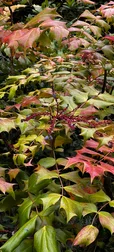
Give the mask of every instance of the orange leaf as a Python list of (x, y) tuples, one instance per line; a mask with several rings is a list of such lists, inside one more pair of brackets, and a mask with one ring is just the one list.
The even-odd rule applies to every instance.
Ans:
[(20, 169), (16, 168), (14, 169), (10, 169), (10, 171), (8, 172), (10, 179), (11, 182), (14, 178), (15, 180), (15, 178), (20, 171)]

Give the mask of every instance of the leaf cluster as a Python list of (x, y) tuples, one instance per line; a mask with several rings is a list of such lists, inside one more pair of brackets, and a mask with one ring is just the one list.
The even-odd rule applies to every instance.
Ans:
[[(70, 22), (64, 22), (54, 6), (50, 7), (47, 0), (41, 6), (33, 5), (35, 11), (30, 16), (15, 24), (13, 15), (16, 9), (25, 8), (25, 2), (2, 1), (0, 9), (0, 58), (1, 62), (0, 69), (0, 101), (0, 192), (0, 211), (3, 217), (0, 227), (1, 252), (33, 251), (38, 252), (53, 252), (94, 251), (105, 251), (113, 245), (114, 221), (113, 211), (114, 205), (114, 132), (114, 45), (114, 36), (111, 32), (114, 16), (114, 1), (107, 3), (91, 12), (89, 8), (85, 8), (78, 18)], [(81, 3), (73, 1), (64, 1), (70, 8)], [(83, 4), (95, 6), (95, 2), (83, 0)]]

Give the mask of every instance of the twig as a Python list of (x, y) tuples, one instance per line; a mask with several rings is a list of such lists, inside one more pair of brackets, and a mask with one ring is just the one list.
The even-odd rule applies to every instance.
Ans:
[(106, 202), (98, 211), (93, 218), (91, 225), (93, 225), (93, 224), (95, 220), (95, 219), (100, 211), (107, 205), (110, 203), (108, 202)]

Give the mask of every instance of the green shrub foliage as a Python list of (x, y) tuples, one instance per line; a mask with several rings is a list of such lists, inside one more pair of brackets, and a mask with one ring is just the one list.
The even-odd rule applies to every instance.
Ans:
[(7, 0), (1, 0), (0, 6), (0, 124), (0, 232), (1, 252), (61, 252), (71, 252), (75, 251), (82, 252), (103, 252), (112, 251), (113, 246), (114, 220), (114, 112), (114, 36), (112, 27), (114, 22), (114, 2), (111, 1), (98, 6), (94, 1), (86, 0), (49, 1), (39, 2)]

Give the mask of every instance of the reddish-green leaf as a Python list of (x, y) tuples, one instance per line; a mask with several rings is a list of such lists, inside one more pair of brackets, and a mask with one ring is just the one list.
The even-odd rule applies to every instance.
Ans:
[(7, 131), (5, 132), (9, 132), (12, 128), (15, 128), (15, 124), (13, 119), (5, 118), (0, 118), (0, 132)]
[(45, 8), (45, 9), (31, 19), (25, 26), (25, 28), (27, 27), (31, 27), (35, 26), (35, 25), (40, 23), (46, 20), (49, 20), (51, 17), (52, 19), (58, 16), (61, 16), (56, 12), (55, 8)]
[(104, 211), (100, 211), (99, 214), (99, 220), (101, 224), (103, 227), (108, 229), (111, 233), (111, 234), (114, 233), (114, 219), (110, 213)]
[(10, 183), (6, 182), (3, 178), (0, 178), (0, 189), (5, 195), (6, 192), (10, 193), (13, 192), (13, 185), (16, 185), (14, 183)]
[(76, 237), (73, 243), (74, 246), (79, 245), (83, 246), (87, 246), (91, 244), (93, 242), (94, 242), (99, 232), (99, 230), (95, 227), (92, 225), (87, 225), (87, 226), (81, 229), (81, 230)]

